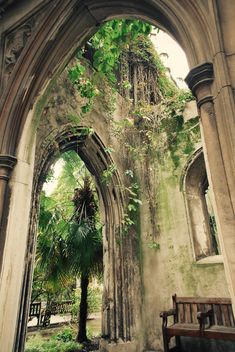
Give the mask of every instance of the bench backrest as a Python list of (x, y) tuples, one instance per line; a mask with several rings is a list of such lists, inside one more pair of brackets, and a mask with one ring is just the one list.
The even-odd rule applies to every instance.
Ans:
[(208, 310), (212, 310), (212, 317), (213, 325), (228, 326), (235, 327), (234, 315), (233, 314), (231, 300), (230, 298), (219, 298), (197, 297), (178, 297), (175, 295), (172, 296), (174, 309), (176, 309), (176, 315), (175, 322), (184, 323), (190, 324), (188, 323), (196, 324), (198, 323), (197, 316), (197, 312), (207, 312)]
[(51, 302), (51, 303), (47, 309), (50, 313), (54, 315), (57, 314), (61, 314), (70, 313), (72, 309), (73, 301), (71, 300), (72, 301), (68, 300), (70, 301), (55, 302)]
[(31, 303), (30, 306), (29, 313), (29, 317), (36, 317), (40, 315), (41, 309), (41, 302), (34, 302), (36, 303)]

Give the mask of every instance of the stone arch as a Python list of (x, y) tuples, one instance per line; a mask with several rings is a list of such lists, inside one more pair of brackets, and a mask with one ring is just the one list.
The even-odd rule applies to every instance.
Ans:
[[(3, 105), (1, 113), (2, 128), (0, 134), (2, 154), (14, 154), (18, 140), (28, 113), (32, 107), (37, 97), (51, 78), (67, 64), (77, 47), (91, 36), (104, 21), (116, 17), (136, 17), (141, 18), (161, 27), (169, 33), (178, 41), (185, 51), (191, 67), (211, 60), (214, 50), (209, 26), (205, 15), (207, 10), (201, 5), (197, 6), (192, 4), (190, 0), (185, 0), (177, 6), (168, 0), (160, 1), (153, 4), (146, 1), (138, 2), (132, 0), (119, 2), (115, 1), (85, 1), (79, 4), (75, 1), (59, 1), (51, 9), (49, 5), (27, 16), (20, 28), (24, 23), (28, 24), (22, 31), (22, 36), (31, 35), (25, 43), (16, 62), (12, 65), (11, 70), (2, 99)], [(33, 16), (36, 28), (34, 33), (29, 23)], [(9, 35), (17, 31), (17, 28), (6, 34), (6, 42)]]
[[(55, 131), (49, 134), (48, 138), (44, 141), (43, 146), (37, 159), (37, 165), (34, 171), (33, 192), (26, 258), (25, 263), (26, 263), (24, 275), (23, 286), (21, 294), (21, 302), (18, 319), (17, 334), (14, 347), (16, 351), (23, 351), (26, 332), (32, 282), (32, 274), (35, 251), (39, 210), (39, 196), (48, 171), (56, 156), (69, 150), (73, 150), (78, 153), (95, 180), (100, 200), (101, 213), (103, 213), (104, 229), (103, 235), (104, 251), (104, 285), (102, 335), (105, 338), (103, 343), (114, 342), (120, 340), (124, 342), (131, 341), (135, 333), (135, 320), (139, 313), (139, 309), (134, 303), (138, 297), (138, 289), (134, 294), (134, 288), (137, 289), (139, 285), (138, 264), (133, 253), (133, 248), (134, 244), (133, 240), (123, 238), (122, 233), (124, 209), (124, 201), (123, 186), (117, 170), (114, 171), (108, 183), (102, 181), (103, 172), (109, 168), (113, 163), (110, 155), (106, 150), (105, 146), (97, 134), (94, 132), (89, 133), (90, 128), (83, 127), (76, 127), (66, 126), (59, 131)], [(125, 269), (128, 262), (128, 271)]]
[[(6, 227), (9, 227), (8, 231), (14, 231), (9, 224), (14, 208), (8, 209), (11, 184), (10, 174), (16, 163), (16, 155), (19, 161), (20, 137), (24, 135), (24, 128), (29, 120), (38, 98), (46, 88), (53, 77), (62, 70), (78, 46), (94, 33), (97, 27), (105, 20), (119, 16), (135, 17), (142, 18), (160, 26), (175, 38), (184, 49), (190, 65), (191, 71), (187, 78), (188, 85), (197, 98), (200, 112), (204, 143), (205, 158), (208, 176), (214, 192), (217, 216), (219, 220), (219, 235), (231, 297), (235, 306), (235, 269), (234, 258), (235, 194), (234, 179), (235, 163), (234, 145), (235, 141), (234, 114), (235, 108), (233, 91), (235, 84), (233, 74), (235, 46), (228, 27), (233, 28), (234, 6), (232, 0), (223, 5), (221, 1), (185, 0), (175, 3), (170, 0), (116, 1), (86, 0), (82, 1), (70, 0), (34, 0), (29, 3), (25, 0), (18, 4), (15, 0), (10, 0), (1, 5), (2, 22), (1, 35), (1, 59), (0, 138), (0, 196), (0, 217), (2, 221), (2, 239), (6, 236)], [(8, 293), (0, 289), (0, 302), (6, 302)], [(6, 278), (11, 267), (8, 262), (8, 269), (1, 270), (1, 277)], [(5, 249), (0, 242), (1, 254), (5, 258)], [(0, 322), (0, 330), (3, 330), (4, 318)], [(5, 315), (11, 316), (13, 307)], [(7, 186), (10, 178), (10, 187)], [(14, 342), (10, 341), (9, 346)]]

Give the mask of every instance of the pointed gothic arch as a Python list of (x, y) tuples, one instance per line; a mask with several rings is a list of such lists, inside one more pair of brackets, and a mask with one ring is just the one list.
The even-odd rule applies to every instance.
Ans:
[[(0, 58), (1, 62), (0, 135), (0, 212), (1, 226), (0, 255), (5, 261), (1, 271), (1, 278), (4, 282), (11, 277), (12, 265), (6, 259), (11, 251), (10, 236), (14, 231), (10, 222), (17, 210), (11, 205), (10, 200), (15, 189), (15, 174), (10, 178), (18, 157), (19, 162), (22, 152), (19, 141), (25, 137), (25, 129), (38, 99), (45, 90), (52, 78), (63, 69), (79, 45), (89, 38), (104, 21), (116, 17), (135, 17), (145, 19), (162, 28), (175, 38), (185, 51), (191, 70), (186, 81), (197, 98), (201, 117), (207, 173), (215, 195), (216, 210), (219, 223), (219, 235), (231, 297), (235, 304), (235, 269), (233, 249), (235, 245), (234, 232), (235, 188), (234, 184), (235, 160), (234, 94), (235, 80), (233, 75), (235, 44), (229, 39), (231, 35), (229, 28), (233, 22), (235, 6), (232, 0), (222, 5), (222, 1), (184, 0), (177, 2), (166, 0), (135, 1), (99, 0), (34, 0), (30, 2), (24, 0), (20, 2), (8, 0), (1, 7), (2, 20)], [(7, 305), (8, 289), (3, 284), (0, 293), (0, 330), (5, 338), (9, 340), (9, 346), (13, 346), (14, 332), (4, 336), (4, 325), (7, 317), (15, 317), (15, 306)], [(28, 158), (29, 164), (34, 162), (34, 156)], [(26, 200), (30, 200), (30, 191), (28, 191)], [(26, 148), (33, 148), (29, 141)], [(27, 211), (21, 215), (27, 217)], [(20, 304), (18, 295), (16, 304)], [(32, 180), (31, 173), (28, 180)], [(25, 182), (24, 178), (18, 182)], [(27, 232), (23, 227), (22, 232)]]
[[(40, 154), (37, 159), (37, 165), (34, 171), (33, 190), (31, 209), (30, 221), (25, 262), (24, 277), (18, 316), (17, 332), (14, 349), (17, 351), (23, 351), (25, 338), (26, 334), (32, 282), (32, 275), (37, 235), (37, 230), (39, 211), (39, 197), (46, 176), (53, 162), (57, 156), (69, 150), (74, 150), (81, 158), (84, 162), (87, 168), (95, 180), (100, 200), (101, 212), (103, 215), (104, 229), (103, 233), (104, 253), (104, 289), (102, 323), (102, 335), (107, 342), (121, 340), (125, 342), (132, 340), (135, 332), (136, 317), (140, 314), (139, 308), (134, 305), (139, 292), (137, 289), (140, 285), (138, 272), (138, 265), (134, 253), (134, 242), (128, 238), (124, 238), (122, 234), (123, 229), (124, 201), (123, 186), (117, 170), (112, 173), (108, 183), (103, 181), (103, 173), (114, 163), (110, 155), (107, 151), (105, 146), (95, 131), (90, 133), (90, 128), (65, 126), (59, 131), (52, 131), (43, 143), (40, 149)], [(129, 271), (124, 270), (128, 262)], [(133, 283), (136, 290), (133, 293)], [(127, 312), (127, 305), (129, 308)]]

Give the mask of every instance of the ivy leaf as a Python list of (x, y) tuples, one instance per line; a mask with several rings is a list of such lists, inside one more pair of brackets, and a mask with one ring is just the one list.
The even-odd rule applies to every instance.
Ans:
[(141, 205), (142, 205), (142, 201), (139, 199), (137, 199), (133, 198), (133, 201), (138, 204)]
[(132, 211), (136, 212), (137, 208), (134, 204), (130, 204), (128, 205), (128, 209), (131, 213)]
[(89, 104), (87, 104), (81, 107), (82, 114), (83, 113), (84, 114), (90, 111), (90, 107), (91, 108)]

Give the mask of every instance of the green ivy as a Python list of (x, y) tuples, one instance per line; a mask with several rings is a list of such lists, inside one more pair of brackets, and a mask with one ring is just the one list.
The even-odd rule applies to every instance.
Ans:
[(101, 181), (107, 185), (109, 184), (111, 180), (113, 175), (117, 169), (117, 168), (116, 164), (113, 163), (111, 164), (103, 171)]
[[(140, 37), (147, 37), (151, 31), (152, 27), (150, 24), (139, 20), (113, 20), (104, 24), (90, 40), (87, 44), (91, 49), (93, 51), (92, 64), (94, 70), (104, 75), (104, 76), (114, 88), (117, 81), (116, 77), (116, 73), (119, 67), (121, 54), (129, 47), (130, 43), (134, 42), (138, 43)], [(84, 114), (91, 110), (93, 99), (97, 93), (96, 84), (90, 79), (82, 58), (85, 50), (85, 48), (78, 51), (76, 64), (68, 70), (68, 74), (69, 78), (76, 88), (82, 98), (86, 98), (87, 100), (86, 104), (81, 107), (81, 113)], [(124, 82), (126, 88), (130, 87), (129, 82)]]
[(94, 85), (88, 76), (85, 66), (83, 66), (81, 62), (77, 61), (76, 65), (69, 69), (68, 72), (69, 78), (76, 88), (82, 98), (86, 98), (87, 100), (86, 104), (82, 106), (81, 105), (81, 110), (82, 114), (84, 114), (90, 111), (92, 106), (93, 98), (94, 98), (96, 94), (96, 90)]
[(105, 74), (110, 83), (116, 83), (116, 78), (115, 71), (118, 69), (121, 55), (123, 51), (129, 47), (130, 43), (137, 42), (140, 36), (144, 36), (147, 37), (150, 33), (153, 27), (149, 24), (140, 20), (130, 20), (126, 19), (120, 20), (115, 19), (104, 24), (95, 35), (91, 38), (90, 43), (95, 53), (93, 59), (93, 66), (96, 70)]
[(123, 233), (125, 236), (128, 232), (131, 225), (136, 225), (136, 218), (139, 211), (140, 205), (142, 205), (142, 201), (140, 200), (139, 193), (139, 184), (135, 181), (136, 178), (133, 171), (130, 169), (125, 170), (125, 175), (129, 178), (130, 182), (130, 186), (124, 188), (127, 198), (127, 203), (122, 224), (123, 222)]
[(157, 242), (153, 240), (152, 240), (148, 243), (148, 247), (151, 249), (153, 249), (157, 251), (158, 250), (160, 250), (160, 244)]

